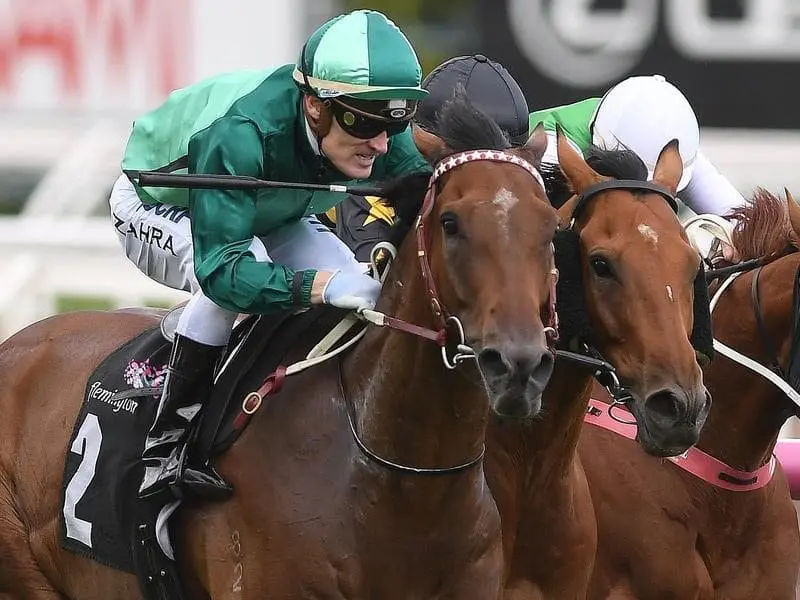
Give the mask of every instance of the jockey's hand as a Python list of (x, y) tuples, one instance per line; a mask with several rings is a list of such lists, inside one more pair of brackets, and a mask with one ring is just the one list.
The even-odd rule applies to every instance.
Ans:
[(740, 256), (736, 248), (722, 241), (720, 243), (722, 256), (728, 263), (735, 264), (739, 263), (741, 260)]
[(381, 288), (380, 282), (365, 274), (351, 271), (340, 271), (333, 272), (327, 280), (322, 291), (322, 302), (341, 308), (356, 310), (367, 309), (373, 309), (377, 301)]

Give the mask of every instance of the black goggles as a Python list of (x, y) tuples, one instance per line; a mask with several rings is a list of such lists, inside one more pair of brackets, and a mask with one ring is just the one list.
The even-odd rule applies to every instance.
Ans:
[(330, 100), (329, 107), (340, 127), (351, 136), (361, 139), (371, 139), (385, 132), (390, 137), (401, 133), (406, 130), (412, 118), (416, 112), (416, 101), (406, 100), (403, 107), (393, 106), (385, 101), (379, 101), (357, 100), (348, 98), (346, 102), (335, 98)]

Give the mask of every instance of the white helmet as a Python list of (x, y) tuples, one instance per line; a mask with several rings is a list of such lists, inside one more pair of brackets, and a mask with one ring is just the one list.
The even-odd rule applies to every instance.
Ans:
[(616, 149), (623, 146), (635, 152), (646, 164), (650, 180), (660, 152), (670, 140), (677, 138), (683, 165), (683, 174), (678, 186), (679, 191), (685, 188), (691, 179), (699, 144), (699, 126), (693, 110), (685, 96), (661, 75), (629, 77), (610, 89), (602, 99), (595, 113), (592, 127), (593, 143), (602, 149)]

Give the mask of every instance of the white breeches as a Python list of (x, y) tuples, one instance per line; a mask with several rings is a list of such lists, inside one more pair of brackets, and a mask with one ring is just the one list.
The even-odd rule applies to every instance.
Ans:
[[(109, 201), (114, 227), (127, 256), (142, 272), (152, 279), (169, 287), (191, 292), (193, 296), (182, 313), (177, 328), (178, 333), (193, 340), (207, 345), (222, 346), (227, 343), (237, 314), (220, 307), (204, 295), (195, 277), (191, 228), (188, 209), (165, 205), (143, 205), (127, 176), (121, 175), (115, 183)], [(350, 270), (365, 271), (365, 266), (358, 262), (349, 248), (313, 215), (286, 226), (267, 236), (252, 238), (250, 249), (257, 261), (278, 263), (294, 270), (314, 269), (323, 271)]]

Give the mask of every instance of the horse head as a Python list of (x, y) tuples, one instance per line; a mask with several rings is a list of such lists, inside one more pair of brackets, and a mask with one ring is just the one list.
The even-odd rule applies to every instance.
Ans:
[(626, 150), (605, 151), (593, 148), (587, 161), (575, 152), (560, 132), (557, 136), (559, 160), (563, 174), (575, 195), (559, 209), (563, 224), (577, 234), (585, 303), (591, 325), (585, 340), (614, 366), (628, 404), (638, 424), (638, 439), (644, 450), (655, 455), (673, 455), (681, 453), (696, 442), (710, 408), (710, 398), (703, 384), (700, 366), (690, 340), (693, 324), (694, 282), (701, 273), (700, 257), (689, 241), (676, 215), (675, 192), (683, 171), (676, 140), (664, 147), (655, 168), (652, 181), (647, 181), (647, 168), (635, 154)]
[[(422, 277), (416, 276), (416, 294), (406, 299), (420, 306), (417, 319), (444, 322), (449, 337), (472, 349), (494, 413), (502, 417), (528, 417), (540, 411), (541, 396), (553, 370), (554, 356), (551, 346), (555, 325), (555, 270), (552, 243), (558, 216), (548, 201), (538, 169), (547, 142), (543, 128), (536, 131), (524, 147), (511, 149), (500, 127), (458, 94), (442, 108), (439, 118), (440, 143), (435, 159), (435, 170), (424, 204), (404, 207), (395, 199), (400, 231), (416, 226), (416, 236), (407, 236), (393, 271), (403, 274), (400, 280), (408, 288), (411, 268), (419, 274), (422, 259)], [(396, 292), (390, 282), (379, 307), (397, 306)]]

